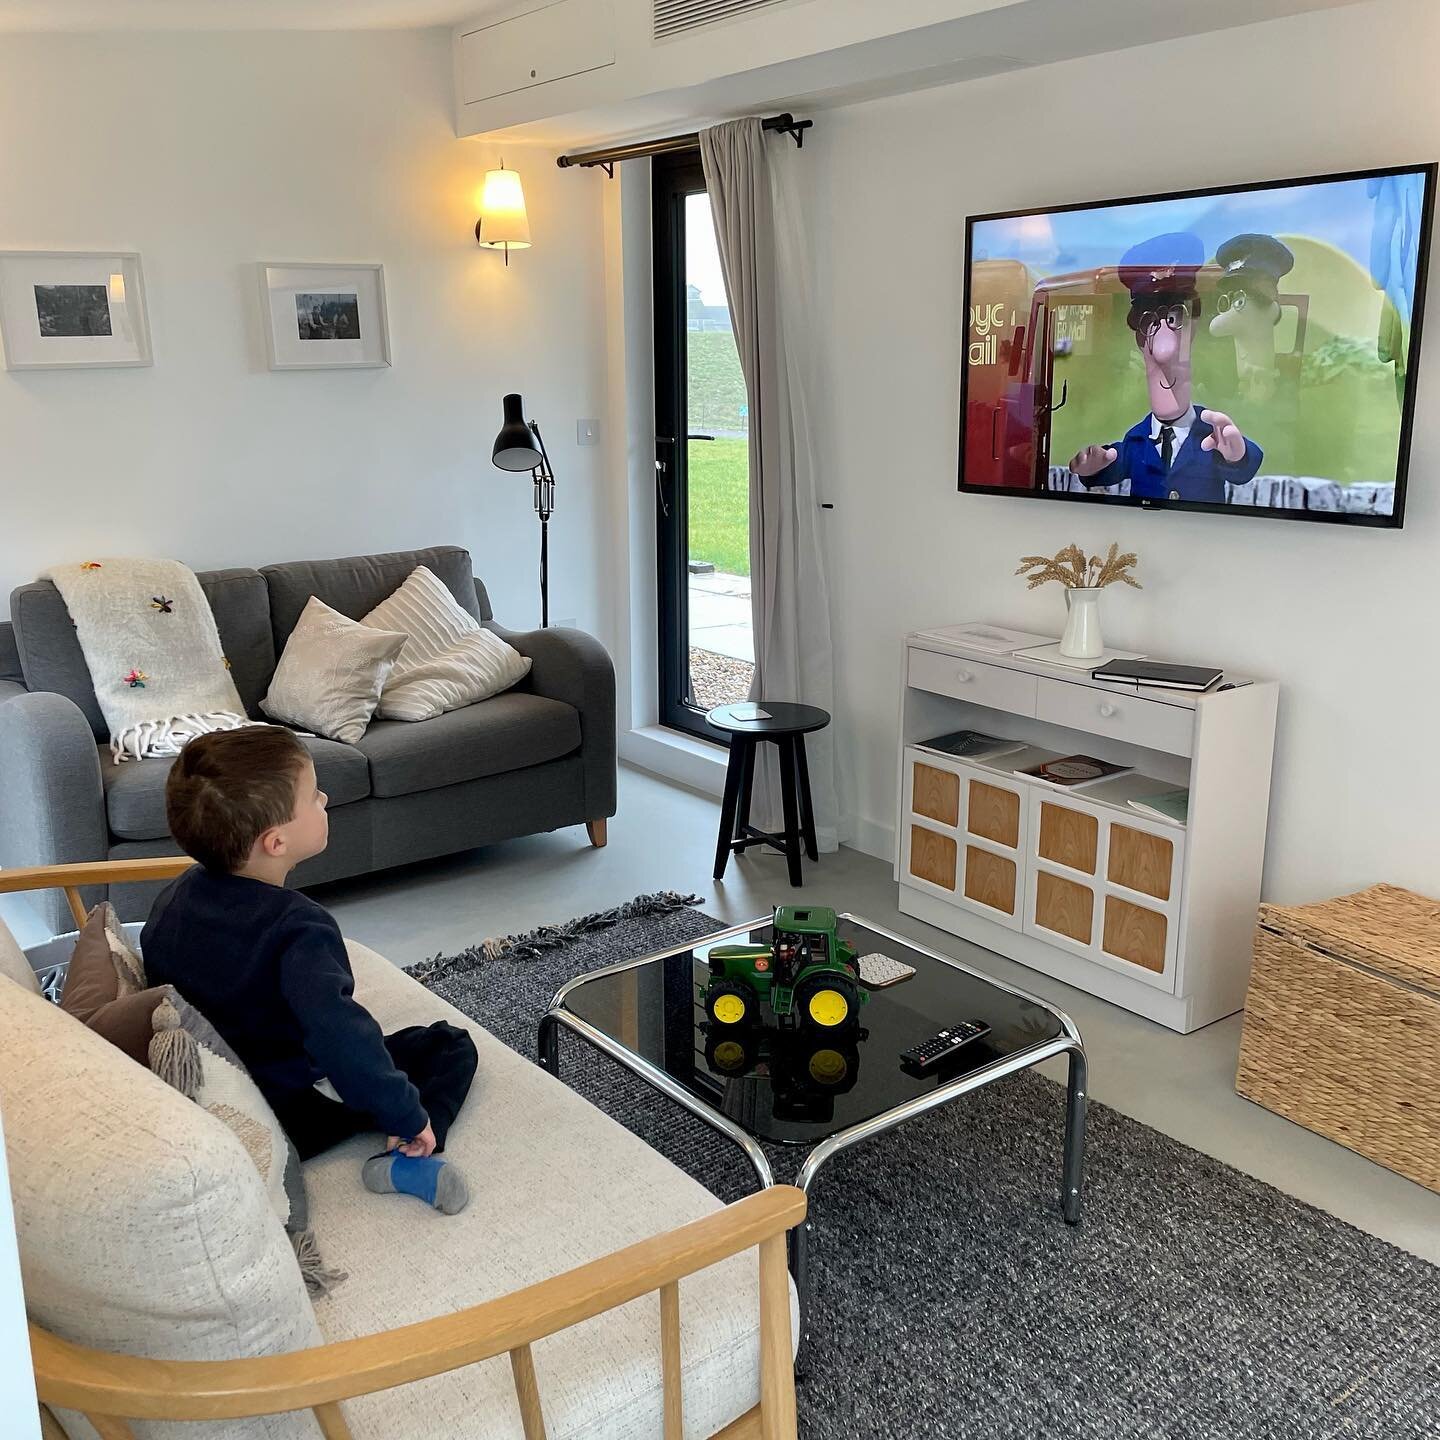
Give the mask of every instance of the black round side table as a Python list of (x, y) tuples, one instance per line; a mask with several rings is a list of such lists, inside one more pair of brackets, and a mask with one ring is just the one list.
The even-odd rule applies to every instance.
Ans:
[[(802, 843), (811, 861), (818, 857), (804, 735), (827, 727), (832, 717), (818, 706), (765, 701), (718, 706), (707, 713), (707, 723), (730, 736), (730, 749), (713, 877), (722, 879), (731, 852), (740, 853), (754, 845), (770, 845), (786, 854), (790, 886), (798, 888), (802, 883), (800, 850)], [(749, 823), (756, 747), (762, 741), (776, 744), (780, 763), (784, 832), (781, 836), (755, 829)], [(758, 708), (768, 718), (744, 719), (743, 715)]]

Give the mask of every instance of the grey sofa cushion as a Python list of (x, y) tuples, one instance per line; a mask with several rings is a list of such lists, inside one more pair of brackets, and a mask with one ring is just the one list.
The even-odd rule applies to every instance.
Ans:
[(462, 547), (444, 546), (420, 550), (326, 560), (297, 562), (261, 567), (269, 590), (273, 644), (278, 657), (311, 595), (357, 622), (392, 594), (416, 567), (424, 564), (442, 581), (466, 611), (477, 620), (485, 618), (480, 614), (470, 556)]
[[(54, 583), (44, 579), (19, 587), (11, 594), (11, 614), (26, 684), (30, 690), (56, 692), (69, 698), (80, 708), (98, 739), (108, 739), (108, 730), (95, 697), (92, 681), (69, 613)], [(244, 568), (196, 573), (213, 611), (222, 646), (231, 664), (235, 684), (251, 716), (259, 716), (258, 702), (266, 691), (277, 660), (271, 638), (267, 588), (259, 571)]]
[[(113, 835), (123, 840), (158, 840), (170, 836), (165, 811), (165, 785), (173, 760), (167, 757), (115, 765), (106, 749), (100, 754), (109, 828)], [(350, 746), (317, 737), (301, 737), (314, 761), (320, 788), (327, 793), (331, 809), (365, 798), (370, 791), (368, 766), (364, 756)]]
[(354, 747), (369, 760), (372, 793), (377, 796), (402, 796), (540, 764), (575, 751), (581, 744), (579, 714), (571, 705), (530, 694), (512, 691), (423, 722), (375, 721)]
[(226, 658), (230, 661), (232, 678), (251, 718), (265, 718), (258, 704), (268, 690), (278, 659), (273, 643), (269, 611), (268, 589), (260, 572), (253, 569), (229, 569), (198, 574), (198, 578), (210, 603)]
[(0, 682), (13, 682), (23, 684), (23, 677), (13, 625), (7, 622), (0, 622)]

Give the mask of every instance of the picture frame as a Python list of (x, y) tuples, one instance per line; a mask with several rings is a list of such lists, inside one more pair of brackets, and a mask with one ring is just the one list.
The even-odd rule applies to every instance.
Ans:
[(383, 264), (336, 264), (320, 262), (261, 262), (258, 269), (269, 365), (272, 370), (374, 368), (388, 367), (392, 364)]
[(64, 368), (110, 368), (148, 366), (153, 363), (140, 255), (136, 252), (0, 251), (0, 342), (7, 370), (38, 370)]

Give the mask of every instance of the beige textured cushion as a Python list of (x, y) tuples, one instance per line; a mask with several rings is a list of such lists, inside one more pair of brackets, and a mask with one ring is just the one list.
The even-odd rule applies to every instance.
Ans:
[(31, 993), (38, 995), (40, 991), (39, 982), (25, 954), (4, 922), (0, 919), (0, 976), (9, 979)]
[(312, 596), (289, 638), (261, 707), (268, 716), (344, 743), (353, 743), (365, 733), (395, 659), (408, 639), (404, 634), (387, 632), (353, 621)]
[[(467, 1028), (476, 1041), (480, 1064), (470, 1097), (450, 1133), (446, 1154), (465, 1168), (472, 1195), (467, 1210), (447, 1218), (401, 1196), (368, 1194), (354, 1183), (355, 1172), (375, 1141), (364, 1135), (305, 1164), (313, 1224), (326, 1241), (327, 1259), (351, 1272), (345, 1284), (315, 1306), (321, 1329), (333, 1341), (423, 1319), (494, 1298), (717, 1210), (717, 1198), (604, 1114), (363, 946), (348, 944), (358, 995), (386, 1030), (443, 1019)], [(650, 1296), (534, 1346), (549, 1440), (638, 1440), (663, 1433), (658, 1299)], [(752, 1251), (685, 1281), (681, 1288), (686, 1436), (708, 1437), (758, 1403), (758, 1302), (755, 1255)], [(522, 1433), (508, 1362), (503, 1358), (343, 1406), (357, 1440), (514, 1440)]]
[[(37, 1323), (79, 1344), (164, 1359), (216, 1359), (279, 1353), (319, 1343), (320, 1336), (289, 1240), (272, 1210), (255, 1166), (231, 1131), (55, 1006), (12, 985), (0, 985), (0, 1095), (28, 1312)], [(318, 1428), (309, 1415), (182, 1427), (135, 1422), (136, 1440), (317, 1440)], [(62, 1418), (70, 1435), (92, 1437), (90, 1426), (68, 1414)]]
[(223, 1123), (235, 1134), (256, 1166), (273, 1210), (292, 1236), (306, 1234), (308, 1210), (298, 1154), (245, 1065), (204, 1016), (172, 986), (157, 987), (161, 998), (154, 1011), (147, 1061), (149, 1070)]
[(457, 602), (449, 590), (427, 567), (418, 566), (401, 586), (362, 620), (364, 625), (409, 636), (385, 684), (376, 713), (383, 718), (410, 721), (422, 721), (496, 695), (518, 683), (531, 670), (532, 662), (498, 636), (480, 626)]

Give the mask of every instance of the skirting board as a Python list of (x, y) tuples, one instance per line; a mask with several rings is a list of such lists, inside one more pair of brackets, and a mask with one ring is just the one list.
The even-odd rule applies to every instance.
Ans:
[(1215, 1014), (1201, 1011), (1197, 997), (1180, 998), (1163, 992), (1026, 935), (1021, 934), (900, 883), (898, 901), (900, 911), (1179, 1032), (1187, 1034), (1236, 1011), (1222, 1006)]

